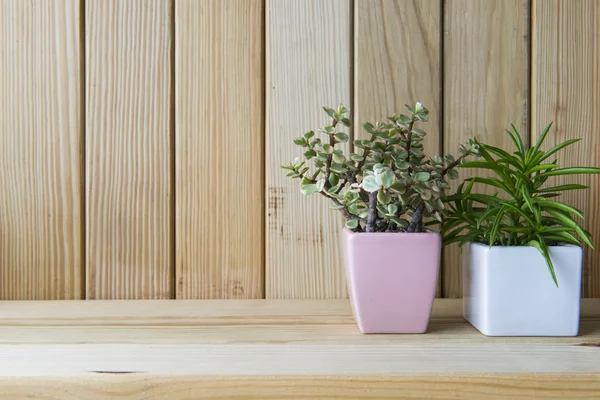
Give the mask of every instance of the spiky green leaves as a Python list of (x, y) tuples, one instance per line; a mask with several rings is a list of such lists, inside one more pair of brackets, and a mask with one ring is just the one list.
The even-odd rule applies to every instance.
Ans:
[[(540, 149), (550, 130), (551, 124), (546, 127), (533, 147), (526, 147), (520, 134), (513, 125), (507, 132), (516, 150), (511, 154), (504, 150), (488, 145), (474, 142), (484, 160), (468, 162), (460, 166), (466, 168), (478, 168), (490, 171), (497, 177), (489, 178), (476, 177), (465, 180), (469, 185), (466, 190), (464, 183), (460, 185), (455, 195), (446, 198), (449, 212), (442, 230), (444, 235), (445, 244), (456, 242), (462, 245), (470, 241), (476, 241), (497, 245), (535, 246), (545, 259), (552, 278), (556, 283), (556, 277), (547, 246), (564, 243), (580, 245), (581, 241), (592, 247), (591, 236), (577, 223), (577, 218), (583, 219), (583, 214), (576, 208), (555, 200), (562, 191), (586, 189), (586, 185), (568, 184), (553, 186), (545, 186), (549, 177), (579, 174), (600, 174), (600, 168), (581, 167), (559, 168), (557, 161), (542, 163), (558, 151), (578, 141), (579, 139), (568, 140), (545, 152)], [(470, 191), (474, 183), (482, 184), (490, 187), (499, 194), (494, 196), (479, 194)]]

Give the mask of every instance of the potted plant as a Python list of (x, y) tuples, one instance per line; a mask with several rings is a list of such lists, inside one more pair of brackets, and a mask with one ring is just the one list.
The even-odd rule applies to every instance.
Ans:
[(450, 188), (446, 179), (459, 177), (455, 167), (477, 149), (472, 141), (466, 146), (460, 145), (461, 155), (456, 159), (452, 156), (425, 158), (422, 141), (426, 133), (415, 125), (428, 119), (428, 110), (419, 102), (414, 107), (406, 106), (411, 115), (392, 115), (387, 122), (365, 123), (364, 127), (370, 135), (369, 140), (353, 140), (355, 150), (346, 154), (336, 146), (349, 140), (349, 134), (339, 129), (351, 125), (348, 110), (341, 105), (337, 110), (323, 107), (331, 119), (331, 124), (325, 126), (317, 133), (311, 131), (294, 141), (304, 150), (303, 160), (297, 159), (283, 168), (289, 170), (288, 177), (300, 179), (300, 191), (306, 195), (319, 194), (333, 203), (331, 208), (342, 213), (346, 220), (343, 236), (346, 277), (354, 313), (359, 329), (364, 333), (422, 333), (426, 331), (434, 298), (438, 276), (441, 242), (441, 235), (425, 228), (441, 221), (444, 205), (441, 199), (445, 191)]
[[(484, 160), (466, 162), (460, 167), (484, 169), (492, 173), (490, 178), (477, 177), (466, 179), (459, 187), (456, 194), (447, 198), (449, 207), (442, 231), (445, 235), (445, 243), (457, 242), (463, 247), (464, 316), (476, 329), (489, 336), (574, 336), (578, 335), (582, 258), (581, 240), (592, 248), (591, 236), (573, 218), (583, 218), (581, 211), (556, 199), (563, 191), (587, 189), (584, 185), (548, 183), (549, 178), (557, 176), (600, 173), (600, 168), (575, 167), (560, 168), (554, 156), (558, 151), (580, 140), (568, 140), (546, 151), (540, 149), (552, 125), (546, 127), (533, 147), (528, 147), (514, 126), (507, 132), (516, 150), (511, 154), (494, 146), (480, 144), (479, 151)], [(473, 192), (474, 184), (486, 185), (496, 191), (495, 196)]]

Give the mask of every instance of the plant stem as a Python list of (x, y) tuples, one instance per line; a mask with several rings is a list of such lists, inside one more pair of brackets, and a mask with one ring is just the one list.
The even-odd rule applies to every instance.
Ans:
[(441, 173), (442, 176), (446, 175), (448, 172), (460, 164), (462, 160), (468, 156), (472, 152), (468, 151), (464, 154), (460, 156), (452, 163), (447, 166)]
[(407, 232), (417, 232), (422, 231), (422, 218), (425, 205), (424, 203), (420, 203), (414, 213), (411, 221), (407, 229)]
[[(349, 211), (346, 206), (343, 205), (337, 198), (333, 197), (324, 191), (321, 191), (320, 194), (329, 199), (337, 206), (344, 207), (339, 210), (344, 216), (347, 220), (354, 219), (356, 219), (360, 221), (365, 222), (365, 219), (351, 213)], [(306, 177), (304, 174), (299, 174), (301, 175), (301, 179), (307, 179), (313, 184), (317, 183), (314, 179)]]
[(348, 181), (349, 180), (345, 179), (340, 183), (342, 184), (339, 184), (338, 189), (334, 192), (337, 194), (339, 194), (348, 182)]
[[(357, 174), (360, 173), (360, 172), (366, 161), (367, 157), (368, 156), (370, 152), (370, 148), (368, 147), (363, 150), (363, 155), (362, 153), (363, 160), (358, 163), (356, 167), (357, 169)], [(375, 142), (376, 138), (375, 134), (374, 136), (373, 134), (370, 139), (370, 140), (371, 143)], [(353, 183), (355, 182), (350, 182)]]
[[(358, 163), (356, 167), (356, 172), (355, 172), (345, 180), (336, 193), (340, 193), (344, 185), (348, 183), (352, 184), (357, 182), (356, 177), (360, 172), (366, 161), (368, 155), (371, 149), (367, 147), (363, 151), (363, 155), (362, 153), (363, 160)], [(361, 190), (359, 194), (362, 200), (366, 203), (368, 202), (368, 198), (365, 192)], [(371, 143), (375, 142), (377, 136), (372, 135), (370, 139)]]
[(407, 129), (407, 145), (406, 149), (407, 153), (406, 162), (408, 162), (409, 164), (408, 172), (411, 173), (412, 171), (412, 167), (410, 166), (410, 153), (412, 142), (412, 131), (415, 120), (411, 120)]
[(327, 198), (331, 199), (332, 202), (338, 206), (344, 207), (339, 210), (344, 216), (347, 220), (354, 219), (356, 219), (360, 221), (364, 221), (364, 219), (358, 217), (358, 216), (351, 214), (345, 206), (337, 199), (329, 196), (326, 193), (322, 192), (320, 193), (325, 196)]
[(369, 211), (367, 220), (366, 225), (366, 232), (375, 232), (376, 230), (377, 208), (376, 210), (377, 204), (377, 191), (369, 193)]
[[(330, 170), (332, 162), (333, 154), (328, 154), (327, 158), (325, 176), (325, 181), (327, 188), (331, 187), (329, 181), (330, 174)], [(333, 148), (335, 145), (335, 139), (334, 135), (335, 133), (335, 129), (333, 134), (328, 134), (329, 138), (329, 145)], [(335, 128), (338, 122), (336, 119), (333, 119), (332, 125), (334, 129)]]

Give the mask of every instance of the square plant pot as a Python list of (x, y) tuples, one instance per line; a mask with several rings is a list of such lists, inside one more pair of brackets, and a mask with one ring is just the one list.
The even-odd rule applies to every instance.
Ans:
[(478, 243), (471, 243), (463, 246), (463, 306), (465, 319), (482, 333), (489, 336), (577, 336), (579, 328), (582, 263), (582, 248), (571, 245), (550, 246), (549, 251), (554, 267), (559, 287), (553, 281), (543, 257), (536, 248), (527, 246), (490, 246)]
[(439, 233), (428, 232), (424, 233), (356, 233), (344, 228), (343, 237), (346, 277), (353, 310), (358, 327), (362, 333), (426, 333), (436, 290), (440, 263), (441, 237)]

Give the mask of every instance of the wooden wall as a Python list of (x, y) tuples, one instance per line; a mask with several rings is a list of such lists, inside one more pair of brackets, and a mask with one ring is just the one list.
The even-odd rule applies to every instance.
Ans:
[[(512, 122), (534, 141), (544, 125), (556, 121), (547, 145), (578, 136), (584, 140), (561, 155), (562, 165), (600, 165), (600, 3), (593, 0), (169, 0), (1, 0), (0, 5), (0, 299), (303, 298), (346, 298), (339, 236), (342, 222), (323, 199), (300, 195), (297, 182), (288, 180), (280, 166), (300, 154), (292, 139), (328, 121), (320, 106), (343, 103), (352, 109), (357, 128), (349, 129), (351, 137), (362, 138), (361, 122), (383, 118), (419, 100), (431, 109), (426, 148), (433, 153), (454, 150), (458, 142), (472, 136), (500, 145), (508, 145), (502, 130)], [(567, 198), (586, 213), (585, 225), (600, 246), (600, 215), (595, 199), (600, 193), (600, 177), (579, 179), (592, 187), (587, 194), (568, 194)], [(444, 297), (461, 297), (460, 252), (453, 247), (445, 249), (438, 295)], [(600, 253), (586, 250), (583, 296), (600, 297)]]

